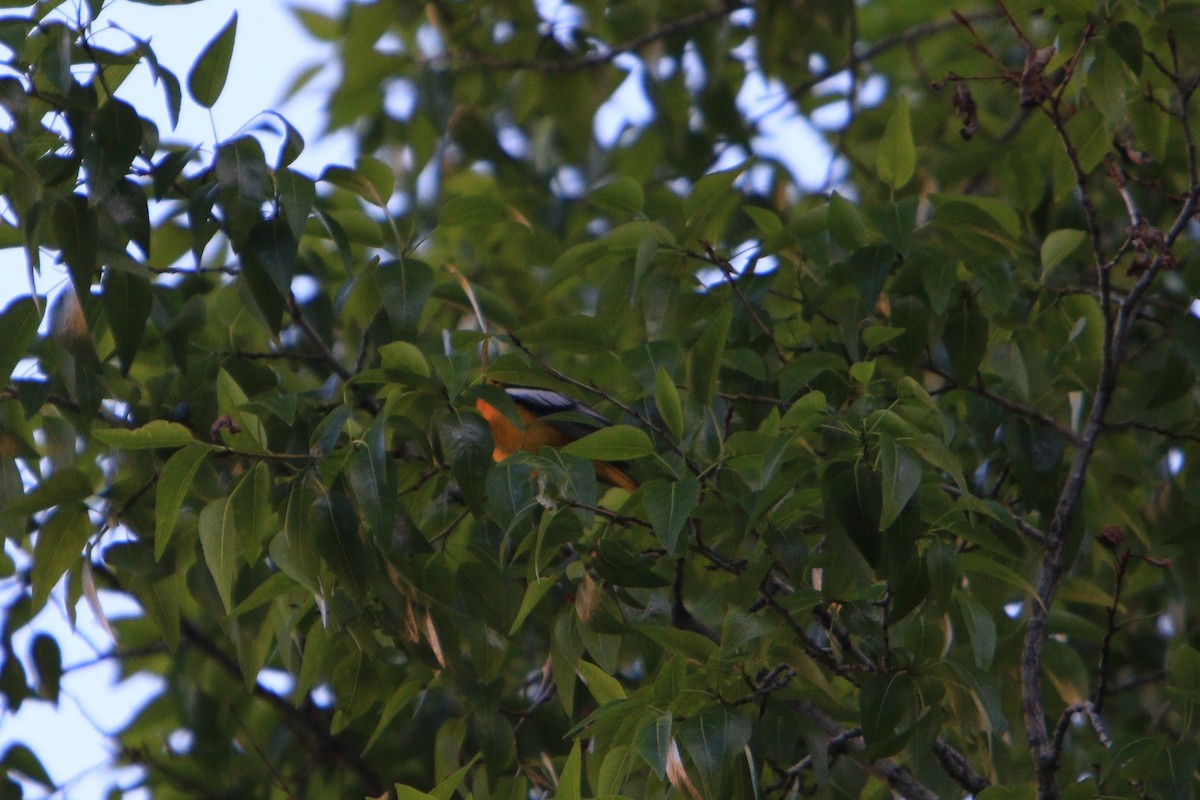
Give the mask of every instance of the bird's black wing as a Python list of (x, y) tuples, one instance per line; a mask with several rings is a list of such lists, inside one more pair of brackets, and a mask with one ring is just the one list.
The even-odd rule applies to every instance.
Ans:
[(548, 417), (545, 421), (575, 439), (581, 438), (597, 429), (611, 425), (607, 419), (589, 407), (557, 391), (532, 387), (514, 386), (505, 386), (504, 390), (515, 404), (525, 407), (539, 417)]

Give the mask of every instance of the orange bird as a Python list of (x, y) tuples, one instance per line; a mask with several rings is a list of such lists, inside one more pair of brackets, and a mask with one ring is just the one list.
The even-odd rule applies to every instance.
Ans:
[[(600, 428), (610, 426), (609, 421), (587, 406), (559, 392), (531, 387), (507, 386), (502, 388), (515, 405), (523, 425), (517, 426), (502, 412), (482, 398), (476, 399), (476, 406), (491, 428), (494, 444), (493, 459), (498, 462), (519, 451), (537, 452), (543, 446), (562, 447)], [(594, 461), (596, 475), (601, 482), (633, 492), (639, 484), (617, 463)], [(560, 418), (551, 415), (573, 415)]]

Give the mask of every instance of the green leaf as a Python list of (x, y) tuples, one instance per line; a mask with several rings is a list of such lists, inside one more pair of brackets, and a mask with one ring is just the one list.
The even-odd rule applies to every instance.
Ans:
[(13, 516), (28, 515), (52, 507), (80, 503), (93, 493), (91, 480), (77, 468), (69, 467), (55, 471), (44, 479), (23, 497), (7, 505), (0, 513)]
[(429, 378), (431, 373), (429, 365), (421, 351), (417, 346), (408, 342), (398, 341), (381, 346), (378, 350), (384, 369)]
[(727, 771), (749, 742), (752, 726), (750, 719), (720, 706), (710, 706), (703, 709), (699, 715), (685, 720), (679, 727), (679, 740), (695, 765), (699, 774), (702, 793), (707, 797), (718, 797)]
[(560, 776), (557, 791), (555, 795), (555, 800), (581, 800), (582, 796), (581, 742), (577, 739), (573, 744)]
[(1050, 233), (1043, 242), (1040, 252), (1043, 280), (1061, 263), (1077, 249), (1086, 240), (1086, 232), (1076, 229), (1059, 229)]
[(211, 109), (221, 94), (225, 85), (232, 58), (237, 25), (237, 12), (235, 11), (226, 24), (206, 46), (193, 65), (188, 76), (188, 89), (194, 99), (202, 106)]
[(32, 609), (39, 609), (44, 605), (53, 587), (68, 569), (81, 561), (81, 553), (94, 531), (86, 507), (81, 503), (73, 502), (58, 505), (57, 509), (41, 527), (33, 551), (33, 565), (30, 575), (32, 587)]
[(241, 554), (246, 563), (250, 565), (257, 563), (264, 542), (268, 533), (268, 523), (270, 515), (269, 500), (271, 485), (270, 471), (265, 462), (259, 462), (243, 476), (228, 498), (232, 510), (236, 534)]
[(679, 536), (698, 501), (700, 490), (699, 482), (693, 475), (686, 475), (677, 481), (670, 482), (659, 480), (651, 481), (643, 485), (643, 503), (657, 538), (666, 550), (672, 554), (679, 554)]
[(877, 565), (881, 552), (880, 524), (882, 490), (878, 475), (862, 462), (854, 463), (844, 462), (832, 465), (827, 469), (823, 480), (825, 501), (830, 511), (828, 516), (837, 520), (869, 564)]
[[(105, 272), (102, 282), (102, 298), (106, 316), (116, 342), (116, 349), (123, 376), (127, 375), (132, 364), (139, 351), (146, 324), (152, 308), (152, 292), (150, 280), (118, 269), (109, 268)], [(0, 374), (5, 374), (0, 363)]]
[(490, 427), (477, 413), (469, 412), (460, 413), (456, 408), (441, 417), (439, 428), (442, 445), (450, 462), (452, 474), (458, 482), (468, 506), (481, 510), (484, 506), (486, 478), (492, 463), (493, 442)]
[(881, 531), (890, 527), (900, 514), (921, 483), (922, 473), (920, 462), (890, 436), (885, 434), (880, 437), (880, 464), (882, 484), (882, 503), (879, 525)]
[(98, 221), (96, 211), (88, 202), (87, 198), (79, 194), (73, 194), (54, 203), (51, 212), (51, 222), (63, 259), (66, 263), (77, 295), (81, 297), (90, 296), (90, 288), (98, 267)]
[(315, 182), (306, 175), (287, 168), (280, 168), (276, 170), (275, 179), (280, 215), (287, 224), (293, 239), (298, 242), (305, 231), (316, 196)]
[(392, 535), (397, 506), (397, 497), (393, 465), (387, 447), (387, 416), (380, 413), (364, 434), (362, 444), (354, 448), (346, 462), (345, 472), (368, 534), (381, 545), (389, 544)]
[(870, 758), (880, 758), (895, 754), (907, 743), (915, 718), (916, 694), (911, 676), (903, 672), (864, 676), (859, 695), (859, 710), (863, 732), (863, 740)]
[(620, 176), (614, 180), (593, 190), (587, 195), (587, 199), (603, 211), (621, 215), (632, 215), (642, 213), (644, 198), (642, 186), (633, 178), (626, 176)]
[(0, 314), (0, 376), (11, 376), (19, 361), (27, 355), (36, 339), (45, 304), (36, 302), (32, 296), (22, 296), (11, 301)]
[(511, 220), (511, 213), (507, 206), (490, 195), (467, 195), (451, 199), (442, 207), (438, 220), (438, 227), (449, 228), (463, 226), (472, 226), (488, 227)]
[(237, 575), (239, 549), (234, 517), (234, 508), (227, 498), (221, 497), (209, 502), (199, 514), (199, 533), (202, 550), (210, 573), (227, 614), (233, 609), (233, 587)]
[(181, 424), (162, 420), (154, 420), (141, 427), (133, 429), (111, 428), (95, 428), (92, 433), (94, 438), (110, 446), (125, 450), (138, 450), (183, 447), (198, 443), (191, 431)]
[(600, 543), (595, 556), (592, 560), (592, 566), (601, 577), (610, 584), (627, 588), (661, 588), (670, 585), (670, 581), (652, 571), (648, 565), (636, 557), (621, 543), (611, 538), (607, 538)]
[(508, 632), (509, 636), (515, 635), (528, 616), (557, 582), (557, 576), (544, 576), (529, 583), (525, 590), (519, 610)]
[(955, 596), (970, 637), (976, 665), (979, 669), (986, 671), (990, 669), (995, 652), (997, 635), (995, 621), (985, 606), (966, 592), (956, 591)]
[(394, 191), (395, 175), (387, 165), (372, 156), (363, 156), (356, 159), (354, 169), (338, 166), (329, 166), (324, 170), (319, 179), (354, 193), (375, 206), (385, 208)]
[(655, 375), (655, 399), (657, 410), (670, 432), (678, 439), (683, 438), (684, 423), (682, 407), (678, 392), (669, 374), (663, 366), (659, 365)]
[(855, 250), (869, 243), (869, 234), (866, 224), (857, 207), (838, 193), (834, 192), (829, 200), (828, 222), (830, 234), (837, 244), (847, 250)]
[(33, 751), (23, 744), (15, 743), (8, 747), (0, 759), (0, 766), (3, 766), (6, 774), (19, 774), (43, 786), (52, 791), (58, 791), (53, 781)]
[(344, 495), (332, 492), (317, 498), (310, 512), (313, 519), (314, 536), (318, 550), (340, 583), (357, 603), (361, 604), (367, 596), (372, 575), (354, 507)]
[[(216, 200), (223, 211), (225, 229), (236, 251), (240, 251), (250, 234), (263, 219), (263, 206), (271, 191), (271, 176), (261, 144), (254, 137), (242, 136), (220, 145), (217, 150), (215, 173), (217, 180)], [(199, 192), (194, 198), (203, 196)]]
[(878, 146), (876, 157), (876, 166), (880, 179), (894, 190), (899, 190), (913, 177), (916, 165), (916, 155), (907, 100), (904, 94), (900, 93)]
[(249, 230), (241, 251), (243, 271), (266, 317), (278, 302), (259, 300), (260, 284), (268, 281), (280, 298), (285, 299), (291, 295), (293, 277), (295, 272), (298, 247), (297, 242), (289, 226), (280, 217), (272, 217), (256, 224)]
[(302, 477), (294, 482), (289, 493), (285, 516), (285, 529), (272, 539), (269, 549), (271, 558), (278, 566), (298, 583), (313, 593), (320, 593), (320, 566), (315, 534), (316, 521), (311, 511), (313, 496)]
[(35, 636), (31, 648), (33, 661), (37, 676), (37, 686), (39, 694), (53, 703), (57, 704), (59, 695), (61, 678), (63, 674), (62, 655), (57, 642), (52, 636), (43, 633)]
[(988, 319), (978, 308), (970, 296), (964, 296), (950, 307), (943, 330), (944, 341), (949, 361), (951, 375), (959, 386), (968, 386), (974, 383), (976, 374), (986, 352), (990, 325)]
[(163, 466), (157, 482), (155, 508), (155, 558), (160, 559), (173, 535), (182, 505), (189, 491), (193, 488), (195, 474), (210, 452), (209, 446), (198, 443), (193, 443), (174, 453)]
[(639, 428), (627, 425), (620, 424), (599, 429), (565, 446), (562, 450), (564, 454), (600, 461), (625, 461), (655, 454), (653, 446), (647, 434)]
[(693, 347), (689, 364), (689, 381), (692, 394), (698, 402), (705, 406), (710, 405), (716, 395), (721, 362), (728, 337), (733, 314), (729, 307), (724, 307), (709, 325)]
[(1144, 50), (1141, 32), (1137, 26), (1126, 20), (1119, 20), (1109, 26), (1105, 38), (1106, 44), (1119, 55), (1135, 76), (1140, 75), (1143, 66)]
[(418, 260), (405, 258), (381, 263), (376, 269), (375, 276), (383, 306), (396, 334), (401, 338), (412, 341), (416, 338), (419, 320), (433, 290), (433, 271), (428, 265)]
[(694, 228), (703, 222), (722, 199), (730, 196), (734, 182), (743, 170), (742, 166), (731, 169), (709, 173), (698, 180), (688, 194), (685, 204), (688, 228)]
[(601, 705), (626, 698), (625, 690), (617, 679), (607, 674), (598, 665), (585, 661), (581, 661), (578, 666), (580, 676), (597, 703)]

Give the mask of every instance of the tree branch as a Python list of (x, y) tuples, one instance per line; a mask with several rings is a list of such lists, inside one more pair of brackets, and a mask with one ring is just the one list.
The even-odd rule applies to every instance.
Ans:
[(628, 41), (605, 47), (603, 43), (595, 42), (599, 49), (582, 56), (557, 61), (545, 59), (505, 59), (449, 54), (423, 60), (417, 65), (424, 69), (434, 69), (447, 66), (457, 69), (512, 71), (517, 70), (532, 70), (550, 74), (576, 72), (609, 64), (622, 54), (638, 51), (660, 40), (688, 31), (750, 6), (749, 2), (738, 2), (731, 0), (716, 7), (700, 11), (666, 23)]

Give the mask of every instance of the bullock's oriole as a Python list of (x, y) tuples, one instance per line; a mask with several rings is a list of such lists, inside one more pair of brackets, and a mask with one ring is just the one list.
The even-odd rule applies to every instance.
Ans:
[[(532, 387), (508, 386), (503, 388), (516, 407), (523, 425), (519, 427), (501, 411), (482, 398), (477, 399), (476, 406), (491, 428), (494, 444), (493, 459), (498, 462), (519, 451), (537, 452), (543, 446), (562, 447), (600, 428), (610, 425), (609, 421), (587, 406), (559, 392)], [(638, 486), (637, 482), (616, 463), (595, 461), (594, 465), (597, 477), (601, 482), (633, 492)]]

